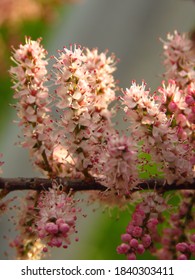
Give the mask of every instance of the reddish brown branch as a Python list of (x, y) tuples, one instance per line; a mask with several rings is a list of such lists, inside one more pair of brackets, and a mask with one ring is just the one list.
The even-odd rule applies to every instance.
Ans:
[[(52, 187), (52, 179), (42, 178), (0, 178), (0, 187), (3, 193), (8, 193), (13, 191), (22, 190), (37, 190), (35, 191), (47, 190)], [(178, 184), (174, 183), (169, 185), (162, 180), (156, 179), (152, 180), (147, 180), (137, 185), (137, 188), (132, 190), (132, 192), (140, 190), (158, 190), (159, 192), (163, 192), (175, 190), (195, 190), (195, 179), (192, 183)], [(94, 180), (88, 181), (76, 180), (72, 180), (65, 178), (57, 178), (54, 180), (57, 184), (61, 184), (67, 192), (71, 189), (76, 192), (77, 191), (88, 191), (92, 190), (103, 191), (107, 190), (107, 187), (98, 182)]]
[(145, 189), (143, 190), (149, 189), (147, 190), (152, 189), (157, 190), (157, 191), (162, 193), (164, 192), (171, 191), (176, 190), (174, 191), (181, 190), (195, 190), (195, 178), (192, 183), (187, 182), (182, 184), (176, 184), (175, 182), (171, 184), (166, 183), (164, 180), (160, 179), (154, 179), (152, 180), (148, 180), (141, 183), (137, 186), (141, 189)]
[(63, 178), (48, 179), (46, 178), (0, 178), (0, 189), (7, 192), (15, 191), (20, 190), (37, 190), (35, 191), (47, 190), (52, 187), (52, 183), (55, 182), (62, 185), (67, 191), (71, 189), (74, 191), (81, 191), (94, 190), (105, 191), (106, 187), (95, 181), (69, 180), (71, 179)]

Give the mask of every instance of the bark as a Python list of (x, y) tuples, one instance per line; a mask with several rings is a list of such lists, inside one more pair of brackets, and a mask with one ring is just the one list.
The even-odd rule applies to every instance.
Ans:
[[(75, 192), (80, 191), (91, 191), (89, 190), (103, 191), (107, 190), (107, 187), (103, 185), (99, 182), (95, 180), (85, 180), (87, 181), (79, 180), (72, 180), (65, 178), (58, 178), (53, 179), (43, 178), (0, 178), (0, 189), (3, 191), (1, 192), (6, 194), (13, 191), (24, 190), (33, 190), (38, 191), (47, 190), (52, 187), (53, 182), (55, 182), (59, 185), (61, 185), (63, 189), (67, 192), (71, 190)], [(139, 191), (144, 190), (155, 190), (161, 193), (169, 191), (186, 190), (195, 190), (195, 178), (192, 183), (187, 183), (179, 184), (173, 183), (169, 185), (164, 180), (156, 179), (151, 180), (147, 180), (138, 184), (137, 187), (130, 191), (131, 192)]]

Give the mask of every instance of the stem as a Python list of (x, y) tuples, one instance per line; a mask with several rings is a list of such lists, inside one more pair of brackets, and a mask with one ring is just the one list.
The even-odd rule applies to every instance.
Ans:
[[(58, 177), (54, 179), (42, 178), (0, 178), (0, 188), (4, 193), (8, 193), (12, 191), (23, 190), (34, 190), (36, 191), (47, 190), (52, 187), (52, 182), (57, 182), (57, 184), (62, 185), (67, 193), (70, 189), (75, 192), (80, 191), (91, 191), (89, 190), (104, 191), (109, 190), (108, 188), (95, 180), (72, 180), (68, 178), (60, 178)], [(173, 183), (169, 185), (162, 180), (158, 179), (154, 179), (152, 180), (147, 180), (138, 184), (136, 188), (131, 191), (132, 193), (136, 191), (147, 190), (155, 190), (159, 192), (159, 193), (163, 193), (168, 191), (187, 190), (195, 190), (195, 178), (192, 183), (187, 183), (179, 184)]]
[(93, 180), (88, 181), (76, 180), (72, 180), (64, 178), (60, 178), (58, 177), (54, 179), (40, 178), (0, 178), (0, 189), (7, 192), (15, 191), (20, 190), (34, 190), (36, 191), (47, 190), (52, 187), (52, 183), (55, 182), (58, 184), (63, 186), (67, 192), (71, 189), (71, 190), (76, 191), (83, 191), (92, 190), (105, 191), (107, 188), (99, 183)]
[(49, 164), (46, 154), (45, 150), (43, 150), (42, 155), (45, 165), (46, 169), (45, 170), (49, 172), (47, 173), (51, 173), (52, 171), (52, 169)]

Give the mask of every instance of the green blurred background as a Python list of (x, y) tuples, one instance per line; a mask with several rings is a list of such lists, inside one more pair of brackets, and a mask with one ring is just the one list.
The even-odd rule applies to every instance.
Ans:
[[(55, 15), (48, 19), (43, 18), (35, 21), (25, 21), (19, 30), (16, 29), (16, 39), (13, 35), (13, 26), (1, 27), (0, 32), (1, 40), (10, 40), (8, 36), (14, 37), (13, 43), (19, 40), (24, 42), (24, 34), (34, 38), (43, 37), (43, 44), (51, 56), (59, 49), (62, 49), (64, 45), (68, 46), (71, 43), (77, 43), (90, 48), (97, 47), (102, 51), (109, 49), (110, 53), (114, 52), (120, 60), (115, 76), (120, 82), (121, 87), (128, 87), (134, 78), (139, 84), (143, 78), (154, 91), (160, 84), (163, 69), (161, 62), (162, 45), (159, 41), (159, 37), (166, 38), (166, 34), (175, 30), (182, 32), (191, 31), (195, 26), (195, 2), (186, 0), (163, 0), (159, 1), (153, 0), (78, 0), (73, 3), (66, 3), (58, 7), (55, 11)], [(130, 219), (130, 211), (119, 213), (116, 208), (111, 212), (107, 210), (103, 212), (101, 207), (95, 205), (97, 211), (93, 212), (94, 206), (85, 206), (84, 210), (87, 214), (86, 218), (79, 219), (79, 242), (73, 242), (67, 250), (53, 249), (50, 259), (124, 259), (124, 256), (117, 255), (116, 248), (120, 243), (120, 236), (125, 230), (126, 226)], [(14, 145), (18, 140), (19, 129), (13, 122), (17, 114), (9, 107), (9, 103), (13, 103), (10, 85), (10, 79), (7, 74), (9, 63), (10, 49), (6, 49), (6, 64), (2, 66), (0, 80), (1, 84), (0, 105), (0, 131), (1, 135), (0, 142), (0, 151), (4, 156), (4, 177), (31, 177), (40, 175), (37, 171), (33, 170), (29, 161), (28, 152)], [(3, 240), (3, 235), (9, 235), (11, 239), (16, 234), (5, 216), (0, 221), (0, 259), (14, 259), (14, 253), (8, 246), (8, 242)], [(145, 254), (144, 259), (151, 259), (151, 255)], [(124, 123), (120, 122), (120, 126), (122, 129)], [(6, 250), (8, 256), (3, 255)], [(18, 192), (18, 196), (22, 195)]]

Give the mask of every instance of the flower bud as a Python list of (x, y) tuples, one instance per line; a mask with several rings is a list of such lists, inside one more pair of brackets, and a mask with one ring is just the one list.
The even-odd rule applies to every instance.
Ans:
[(124, 242), (129, 242), (132, 238), (130, 234), (126, 233), (127, 234), (122, 234), (121, 236), (121, 240)]
[(136, 255), (133, 253), (131, 253), (127, 255), (127, 259), (130, 260), (136, 260)]
[(132, 239), (129, 244), (130, 244), (131, 247), (136, 248), (138, 247), (138, 243), (137, 239)]
[(48, 233), (52, 234), (56, 234), (58, 231), (58, 226), (54, 223), (50, 222), (45, 225), (45, 229)]
[(149, 234), (145, 234), (142, 238), (142, 242), (144, 247), (147, 248), (151, 245), (152, 239), (151, 241), (151, 236)]
[(176, 250), (182, 252), (186, 252), (188, 249), (188, 244), (184, 242), (180, 242), (182, 243), (178, 243), (176, 246)]
[(60, 223), (59, 226), (59, 230), (63, 233), (67, 233), (70, 229), (69, 225), (65, 223)]
[(121, 245), (117, 247), (117, 253), (120, 254), (126, 254), (130, 248), (131, 247), (127, 244), (123, 243)]

